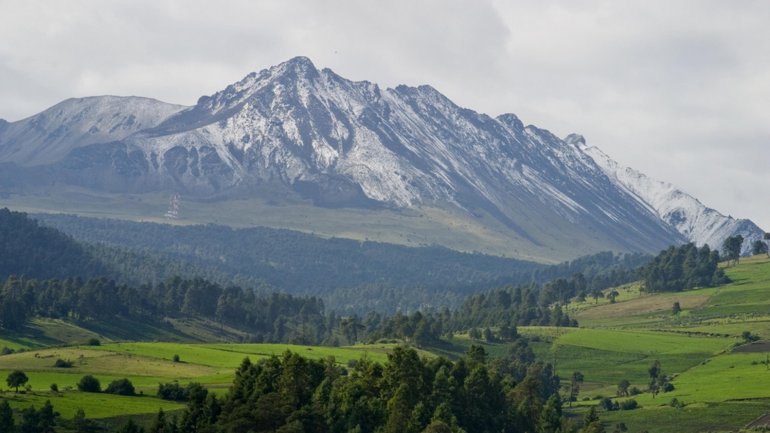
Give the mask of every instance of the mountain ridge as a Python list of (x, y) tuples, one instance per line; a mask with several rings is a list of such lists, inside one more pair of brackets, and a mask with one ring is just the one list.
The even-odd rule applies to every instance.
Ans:
[(37, 114), (14, 122), (7, 123), (0, 122), (0, 161), (13, 162), (28, 166), (46, 165), (59, 160), (71, 151), (83, 146), (100, 142), (124, 138), (136, 132), (151, 126), (173, 113), (186, 107), (167, 103), (150, 98), (130, 96), (126, 97), (108, 95), (79, 98), (69, 98)]
[(753, 241), (763, 239), (764, 231), (748, 219), (738, 219), (724, 215), (712, 208), (706, 206), (697, 199), (667, 182), (654, 179), (632, 168), (622, 166), (595, 146), (588, 146), (583, 137), (573, 134), (564, 140), (580, 143), (586, 153), (592, 156), (599, 166), (603, 168), (606, 174), (627, 190), (642, 203), (675, 228), (690, 241), (699, 246), (707, 244), (712, 248), (719, 250), (727, 237), (739, 234), (743, 237), (742, 254), (750, 255)]
[(384, 88), (367, 81), (349, 81), (326, 68), (318, 70), (307, 57), (298, 57), (259, 72), (253, 72), (219, 92), (201, 97), (193, 107), (178, 107), (166, 117), (156, 116), (155, 125), (97, 143), (79, 143), (58, 160), (38, 169), (20, 159), (5, 157), (7, 145), (0, 135), (0, 163), (13, 164), (5, 181), (0, 180), (7, 187), (21, 175), (39, 183), (52, 182), (120, 194), (175, 192), (187, 196), (225, 200), (262, 194), (275, 201), (292, 196), (326, 208), (452, 209), (483, 225), (499, 224), (515, 250), (527, 249), (561, 258), (605, 250), (654, 252), (670, 244), (685, 242), (687, 238), (611, 178), (579, 145), (562, 140), (547, 130), (527, 125), (512, 113), (492, 117), (457, 105), (430, 85)]

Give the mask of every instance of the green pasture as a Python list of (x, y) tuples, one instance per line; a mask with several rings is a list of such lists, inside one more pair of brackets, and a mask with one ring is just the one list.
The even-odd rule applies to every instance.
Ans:
[[(669, 393), (661, 394), (655, 400), (662, 398), (669, 399), (675, 397), (684, 402), (720, 402), (733, 400), (757, 399), (770, 397), (770, 371), (764, 363), (766, 359), (766, 353), (732, 353), (720, 355), (709, 359), (680, 374), (674, 379), (675, 390)], [(639, 400), (641, 404), (653, 399), (647, 396)]]
[(63, 418), (68, 419), (72, 418), (78, 409), (83, 409), (87, 417), (93, 419), (111, 418), (118, 414), (125, 415), (154, 414), (161, 408), (166, 412), (184, 409), (184, 405), (179, 403), (166, 401), (155, 397), (147, 396), (137, 396), (133, 397), (112, 395), (102, 393), (98, 394), (84, 393), (76, 391), (55, 394), (48, 392), (36, 392), (32, 394), (16, 394), (12, 392), (3, 394), (2, 398), (7, 399), (13, 408), (23, 408), (33, 405), (38, 408), (44, 405), (46, 400), (50, 400), (56, 411), (60, 413)]
[[(691, 433), (714, 432), (733, 432), (765, 413), (770, 405), (770, 401), (736, 401), (710, 404), (694, 404), (688, 405), (683, 408), (674, 408), (666, 404), (662, 406), (656, 405), (629, 411), (600, 412), (599, 415), (604, 424), (607, 431), (612, 432), (618, 423), (623, 422), (626, 426), (629, 433), (641, 433), (646, 431), (652, 433)], [(671, 399), (663, 401), (665, 397), (660, 399), (660, 403), (669, 403)]]
[(598, 329), (585, 329), (564, 333), (554, 342), (555, 346), (565, 345), (625, 353), (642, 354), (676, 354), (699, 353), (716, 353), (730, 347), (734, 342), (733, 338), (692, 336), (664, 332), (612, 330)]
[[(631, 432), (708, 432), (735, 431), (770, 410), (770, 371), (765, 363), (768, 352), (745, 353), (731, 352), (735, 346), (742, 343), (740, 336), (745, 330), (764, 339), (770, 339), (770, 261), (764, 256), (742, 259), (741, 264), (724, 269), (733, 282), (723, 286), (675, 293), (643, 294), (633, 286), (620, 288), (616, 304), (601, 299), (596, 304), (592, 299), (569, 307), (570, 314), (577, 318), (582, 328), (574, 330), (544, 327), (520, 328), (522, 334), (541, 337), (533, 346), (540, 359), (555, 363), (558, 374), (566, 380), (574, 370), (583, 372), (585, 379), (576, 407), (570, 411), (579, 417), (588, 405), (598, 404), (598, 396), (614, 397), (619, 380), (626, 379), (633, 385), (645, 391), (649, 378), (647, 370), (654, 360), (660, 360), (664, 374), (673, 376), (674, 391), (653, 397), (647, 392), (633, 397), (641, 406), (640, 410), (599, 412), (606, 428), (611, 432), (618, 422), (624, 422)], [(683, 307), (682, 313), (673, 316), (670, 309), (675, 301)], [(685, 408), (673, 408), (669, 404), (674, 397), (685, 404)]]
[(88, 348), (90, 349), (171, 361), (175, 355), (179, 356), (181, 363), (195, 364), (212, 367), (236, 369), (247, 356), (253, 360), (276, 355), (280, 355), (286, 351), (295, 352), (312, 359), (322, 359), (334, 357), (336, 362), (344, 364), (352, 360), (357, 360), (364, 356), (374, 361), (383, 362), (387, 359), (387, 353), (396, 345), (363, 345), (344, 347), (326, 347), (283, 344), (202, 344), (138, 342), (134, 343), (114, 343)]
[[(116, 416), (155, 413), (160, 408), (167, 410), (180, 410), (184, 405), (164, 401), (154, 397), (159, 383), (177, 381), (181, 384), (197, 382), (220, 394), (232, 383), (235, 369), (248, 357), (253, 360), (281, 354), (289, 350), (313, 359), (327, 359), (332, 357), (342, 365), (365, 357), (377, 362), (386, 362), (388, 352), (396, 345), (390, 344), (366, 345), (339, 348), (275, 344), (209, 344), (147, 343), (111, 343), (98, 346), (38, 348), (0, 357), (0, 389), (5, 389), (0, 396), (9, 400), (13, 407), (40, 406), (49, 398), (64, 418), (71, 418), (78, 408), (83, 408), (89, 418), (111, 418)], [(102, 393), (85, 393), (77, 391), (77, 384), (85, 374), (94, 375), (105, 389), (111, 381), (129, 378), (140, 395), (133, 397), (114, 396)], [(17, 393), (6, 387), (4, 378), (15, 369), (21, 369), (28, 377), (29, 392)], [(73, 366), (67, 368), (53, 367), (57, 359), (71, 361)], [(56, 384), (60, 392), (56, 393), (50, 391), (51, 384)], [(174, 355), (180, 356), (180, 362), (173, 362)]]

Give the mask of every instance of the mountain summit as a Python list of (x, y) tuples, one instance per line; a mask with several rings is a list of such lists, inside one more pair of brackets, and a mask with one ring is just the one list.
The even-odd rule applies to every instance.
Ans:
[[(74, 139), (60, 145), (45, 139), (23, 141), (7, 133), (19, 122), (11, 123), (0, 132), (0, 162), (12, 163), (12, 177), (56, 178), (54, 182), (109, 193), (132, 193), (176, 192), (192, 199), (221, 200), (258, 196), (273, 202), (295, 197), (320, 208), (337, 209), (341, 219), (353, 209), (380, 212), (418, 211), (431, 222), (412, 228), (429, 243), (442, 241), (431, 237), (424, 227), (438, 224), (449, 231), (478, 235), (482, 227), (487, 237), (510, 242), (510, 255), (528, 254), (553, 261), (606, 249), (649, 252), (688, 240), (678, 229), (609, 175), (576, 137), (564, 141), (546, 130), (524, 125), (513, 113), (492, 117), (458, 106), (431, 86), (384, 88), (370, 82), (346, 80), (328, 69), (317, 69), (308, 58), (299, 57), (250, 75), (212, 95), (201, 97), (194, 107), (165, 106), (138, 130), (115, 129), (115, 135), (100, 136), (101, 142)], [(24, 156), (47, 152), (45, 160), (14, 157), (22, 147)], [(62, 119), (62, 128), (73, 129), (71, 118)], [(92, 110), (76, 121), (102, 115)], [(47, 112), (21, 122), (34, 122)], [(14, 180), (0, 177), (0, 186)], [(359, 226), (358, 233), (369, 236), (365, 228)], [(127, 114), (135, 104), (125, 104)]]

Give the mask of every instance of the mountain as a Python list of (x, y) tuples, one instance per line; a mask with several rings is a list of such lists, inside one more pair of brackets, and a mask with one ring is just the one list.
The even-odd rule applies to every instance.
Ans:
[(152, 99), (137, 97), (100, 96), (68, 99), (34, 116), (12, 123), (0, 120), (0, 161), (17, 163), (26, 166), (44, 165), (59, 161), (76, 148), (91, 144), (122, 139), (136, 132), (155, 126), (169, 116), (185, 107), (166, 103)]
[[(460, 107), (430, 86), (383, 88), (367, 81), (348, 81), (328, 69), (317, 69), (308, 58), (300, 57), (252, 74), (212, 95), (201, 97), (194, 107), (157, 106), (152, 117), (128, 129), (99, 128), (101, 140), (82, 134), (57, 141), (12, 133), (30, 119), (9, 124), (0, 137), (0, 194), (21, 194), (62, 184), (99, 194), (95, 214), (112, 210), (103, 194), (145, 198), (156, 193), (179, 193), (197, 210), (207, 208), (210, 222), (234, 209), (247, 214), (253, 210), (255, 196), (272, 208), (287, 204), (285, 224), (278, 217), (275, 226), (307, 230), (307, 223), (290, 221), (301, 211), (336, 223), (325, 235), (366, 238), (400, 230), (402, 238), (417, 237), (425, 244), (438, 243), (466, 251), (477, 249), (517, 257), (554, 262), (604, 250), (656, 252), (667, 245), (684, 242), (688, 238), (605, 172), (581, 146), (561, 139), (544, 129), (524, 125), (514, 114), (504, 114), (495, 118)], [(90, 125), (103, 116), (84, 113), (75, 124)], [(133, 113), (137, 104), (126, 102), (125, 114)], [(45, 131), (58, 131), (53, 119)]]
[(721, 250), (723, 241), (728, 237), (740, 234), (744, 239), (742, 254), (750, 254), (752, 244), (755, 240), (762, 239), (765, 232), (750, 220), (732, 218), (704, 205), (700, 201), (669, 183), (653, 179), (638, 171), (628, 167), (623, 167), (595, 146), (588, 146), (582, 136), (571, 134), (564, 141), (580, 146), (585, 153), (591, 156), (594, 160), (617, 185), (624, 189), (641, 204), (656, 214), (690, 241), (699, 246), (708, 244), (711, 248)]

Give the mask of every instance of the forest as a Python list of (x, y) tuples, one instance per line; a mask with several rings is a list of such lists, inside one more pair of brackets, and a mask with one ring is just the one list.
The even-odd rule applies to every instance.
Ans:
[(690, 243), (680, 246), (672, 246), (663, 251), (648, 264), (641, 269), (641, 273), (643, 284), (643, 290), (650, 292), (662, 292), (681, 291), (698, 287), (710, 287), (729, 282), (723, 270), (719, 268), (720, 254), (715, 250), (711, 250), (707, 244), (699, 248)]
[(187, 408), (179, 418), (165, 416), (162, 412), (157, 415), (148, 433), (176, 431), (245, 433), (252, 432), (381, 432), (385, 433), (456, 432), (478, 433), (539, 431), (543, 432), (576, 431), (576, 424), (562, 417), (559, 390), (560, 380), (550, 365), (535, 361), (531, 351), (524, 343), (506, 356), (490, 360), (482, 347), (472, 346), (465, 357), (455, 362), (439, 357), (428, 359), (419, 357), (416, 351), (406, 348), (396, 348), (383, 366), (365, 359), (348, 368), (335, 365), (333, 361), (311, 360), (290, 352), (254, 363), (244, 360), (227, 395), (222, 398), (203, 392), (190, 399)]
[[(605, 252), (550, 266), (507, 258), (458, 252), (437, 246), (413, 247), (345, 239), (327, 239), (294, 231), (263, 228), (234, 229), (221, 226), (177, 226), (58, 215), (35, 215), (43, 223), (70, 235), (101, 260), (110, 275), (98, 274), (129, 284), (159, 283), (175, 276), (198, 277), (226, 286), (233, 285), (253, 288), (262, 293), (278, 291), (301, 295), (312, 295), (322, 297), (329, 308), (343, 314), (377, 312), (388, 314), (434, 308), (459, 306), (467, 296), (493, 287), (514, 286), (541, 283), (582, 273), (593, 286), (602, 287), (637, 278), (634, 270), (651, 258), (641, 254), (617, 254)], [(76, 276), (71, 273), (57, 277)]]
[[(20, 329), (30, 317), (62, 318), (80, 321), (124, 317), (161, 324), (168, 317), (199, 317), (242, 330), (247, 334), (246, 341), (338, 345), (393, 337), (421, 345), (433, 344), (448, 333), (477, 328), (481, 338), (505, 338), (516, 326), (531, 325), (576, 326), (576, 322), (563, 312), (562, 306), (574, 298), (581, 299), (608, 287), (636, 280), (639, 276), (637, 266), (649, 259), (641, 255), (602, 253), (557, 265), (519, 272), (508, 279), (497, 277), (506, 284), (490, 285), (464, 296), (449, 289), (389, 285), (385, 282), (321, 293), (317, 297), (303, 293), (280, 293), (273, 285), (245, 286), (197, 277), (168, 276), (159, 281), (126, 281), (122, 274), (146, 275), (147, 266), (165, 266), (166, 261), (155, 262), (156, 256), (144, 256), (110, 247), (83, 245), (54, 229), (42, 226), (24, 214), (2, 210), (0, 216), (5, 258), (0, 265), (5, 279), (0, 290), (0, 326), (6, 329)], [(304, 240), (293, 250), (316, 254), (320, 248), (343, 248), (347, 240), (321, 240), (288, 231), (266, 230), (275, 237), (265, 249), (278, 249), (288, 238)], [(255, 231), (239, 231), (218, 227), (164, 228), (156, 224), (124, 223), (149, 243), (153, 236), (159, 242), (165, 236), (163, 230), (189, 230), (202, 236), (209, 230), (221, 231), (231, 240)], [(485, 260), (496, 260), (507, 264), (506, 259), (451, 253), (449, 259), (439, 254), (431, 259), (437, 262), (452, 261), (451, 254), (477, 261), (483, 270)], [(98, 234), (100, 224), (110, 227), (118, 222), (67, 217)], [(354, 243), (370, 253), (354, 257), (379, 256), (381, 262), (386, 246)], [(397, 247), (390, 253), (395, 257), (406, 250), (417, 263), (428, 256), (404, 247)], [(295, 278), (312, 278), (324, 273), (320, 267), (314, 270), (295, 270)], [(353, 307), (361, 297), (367, 297), (372, 308), (361, 314)], [(365, 266), (342, 254), (341, 262), (354, 268)], [(235, 243), (235, 251), (246, 250), (248, 243)], [(477, 262), (462, 263), (456, 272)], [(136, 262), (126, 261), (126, 253), (136, 258)], [(401, 258), (390, 263), (393, 267), (405, 259)], [(113, 271), (122, 264), (121, 272)]]

